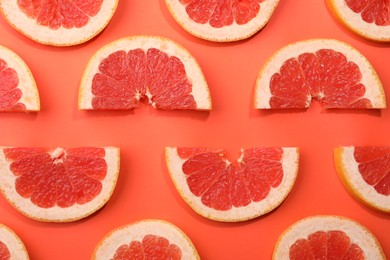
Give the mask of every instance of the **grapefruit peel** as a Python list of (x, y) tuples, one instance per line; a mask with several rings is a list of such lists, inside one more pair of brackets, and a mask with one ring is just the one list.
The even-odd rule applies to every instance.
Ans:
[(9, 251), (10, 255), (10, 259), (15, 259), (26, 260), (30, 259), (26, 248), (24, 244), (20, 238), (13, 230), (6, 226), (2, 224), (0, 224), (0, 242), (1, 242), (6, 246)]
[(95, 260), (106, 259), (112, 259), (118, 247), (124, 244), (128, 245), (133, 241), (142, 241), (146, 235), (152, 235), (165, 238), (170, 242), (168, 243), (178, 246), (182, 254), (182, 259), (200, 259), (195, 247), (187, 235), (181, 230), (178, 227), (167, 221), (158, 219), (144, 219), (115, 229), (110, 232), (99, 242), (94, 251), (91, 259)]
[(338, 147), (334, 149), (334, 160), (336, 171), (341, 182), (346, 189), (356, 200), (369, 207), (376, 210), (386, 213), (390, 213), (390, 196), (386, 196), (381, 194), (376, 191), (374, 187), (366, 183), (361, 174), (359, 170), (359, 164), (356, 160), (354, 156), (354, 146), (346, 146), (344, 147)]
[(31, 112), (36, 112), (40, 110), (40, 100), (37, 86), (33, 76), (29, 68), (22, 58), (13, 51), (5, 47), (0, 45), (0, 60), (6, 61), (6, 68), (14, 69), (17, 73), (19, 82), (18, 83), (17, 88), (21, 90), (22, 94), (21, 99), (17, 102), (25, 105), (26, 111)]
[(276, 260), (289, 259), (289, 252), (290, 248), (297, 240), (302, 238), (306, 239), (309, 235), (318, 231), (322, 231), (326, 232), (336, 230), (344, 231), (351, 241), (351, 244), (354, 243), (362, 249), (365, 255), (365, 259), (386, 259), (383, 251), (376, 237), (365, 227), (356, 221), (342, 216), (319, 215), (317, 216), (310, 216), (298, 221), (286, 229), (280, 236), (275, 246), (272, 259)]
[[(353, 62), (359, 66), (362, 76), (360, 83), (366, 87), (366, 92), (362, 98), (366, 98), (370, 100), (372, 104), (372, 108), (381, 109), (386, 108), (386, 103), (384, 90), (381, 82), (376, 72), (370, 63), (362, 54), (349, 44), (333, 39), (309, 39), (288, 44), (277, 51), (268, 59), (258, 74), (255, 85), (254, 106), (257, 109), (271, 109), (270, 102), (271, 97), (273, 96), (269, 87), (272, 76), (276, 73), (278, 73), (285, 61), (292, 58), (295, 59), (301, 54), (306, 53), (313, 53), (321, 49), (331, 49), (341, 53), (346, 56), (347, 60)], [(309, 94), (307, 97), (305, 109), (309, 107), (313, 97)]]
[(230, 25), (216, 28), (207, 23), (202, 24), (196, 22), (190, 18), (186, 11), (186, 6), (179, 2), (181, 0), (165, 0), (168, 10), (176, 21), (185, 31), (199, 38), (215, 42), (231, 42), (246, 39), (252, 36), (262, 29), (269, 21), (278, 5), (280, 0), (266, 0), (258, 4), (260, 5), (260, 9), (256, 16), (248, 22), (244, 24), (239, 24), (235, 21)]
[(41, 44), (57, 46), (68, 46), (77, 45), (86, 42), (94, 37), (102, 31), (107, 26), (115, 12), (118, 4), (118, 0), (104, 0), (101, 5), (99, 12), (95, 16), (89, 17), (88, 23), (84, 26), (79, 28), (75, 27), (68, 29), (61, 26), (57, 29), (52, 29), (47, 26), (41, 25), (31, 18), (21, 10), (16, 0), (0, 0), (0, 11), (3, 15), (8, 23), (15, 29), (27, 37)]
[(360, 13), (355, 12), (347, 5), (345, 0), (326, 0), (327, 4), (331, 12), (342, 25), (349, 30), (358, 35), (369, 40), (380, 42), (390, 42), (390, 25), (386, 25), (380, 26), (374, 23), (369, 23), (363, 20)]
[(213, 220), (223, 222), (239, 222), (249, 220), (271, 212), (283, 202), (290, 192), (296, 180), (298, 172), (298, 167), (299, 153), (298, 148), (286, 147), (283, 148), (283, 156), (281, 161), (283, 169), (283, 181), (277, 186), (279, 187), (272, 188), (267, 197), (257, 202), (252, 201), (249, 205), (242, 207), (233, 207), (228, 211), (214, 209), (203, 204), (200, 197), (196, 197), (191, 191), (187, 183), (187, 179), (181, 168), (186, 160), (179, 157), (176, 147), (165, 147), (165, 159), (170, 176), (176, 189), (182, 198), (195, 212), (204, 217)]
[[(5, 158), (4, 149), (10, 148), (12, 147), (0, 147), (0, 191), (9, 203), (18, 211), (27, 217), (42, 222), (69, 222), (78, 220), (87, 217), (95, 212), (105, 205), (111, 196), (115, 188), (119, 171), (119, 148), (113, 147), (105, 147), (105, 156), (104, 158), (107, 164), (107, 172), (105, 177), (102, 181), (102, 189), (96, 197), (90, 201), (84, 204), (77, 204), (77, 203), (70, 207), (60, 207), (56, 205), (50, 208), (42, 208), (36, 205), (29, 199), (23, 197), (15, 190), (15, 182), (17, 177), (10, 169), (10, 164), (13, 163)], [(53, 156), (59, 150), (64, 148), (58, 148), (49, 153)]]
[[(116, 40), (100, 48), (90, 59), (83, 74), (80, 85), (79, 92), (78, 106), (80, 110), (93, 110), (92, 101), (93, 97), (92, 88), (92, 83), (94, 76), (99, 70), (99, 65), (102, 60), (114, 52), (122, 50), (126, 51), (126, 54), (129, 50), (140, 49), (146, 51), (151, 48), (155, 48), (164, 52), (170, 56), (174, 56), (180, 59), (183, 63), (187, 76), (192, 84), (192, 94), (197, 105), (197, 110), (212, 110), (212, 104), (210, 94), (206, 80), (199, 65), (193, 56), (183, 47), (170, 39), (158, 36), (151, 36), (139, 35), (126, 37)], [(149, 103), (154, 106), (153, 102), (149, 98)], [(140, 96), (136, 98), (140, 101)]]

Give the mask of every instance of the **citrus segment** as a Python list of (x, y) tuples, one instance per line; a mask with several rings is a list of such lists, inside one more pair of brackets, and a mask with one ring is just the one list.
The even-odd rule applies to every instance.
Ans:
[(211, 101), (208, 87), (202, 72), (198, 64), (188, 51), (169, 39), (153, 36), (135, 36), (120, 39), (109, 44), (100, 49), (91, 59), (86, 68), (81, 82), (79, 96), (79, 109), (122, 110), (136, 108), (141, 100), (146, 99), (156, 108), (163, 109), (188, 109), (211, 110)]
[(367, 229), (357, 222), (347, 218), (338, 216), (312, 216), (301, 220), (292, 225), (279, 237), (274, 250), (272, 259), (276, 260), (287, 259), (295, 260), (308, 259), (386, 259), (381, 247), (375, 236)]
[(326, 108), (357, 108), (361, 109), (372, 108), (385, 108), (386, 104), (383, 87), (374, 69), (366, 58), (350, 45), (333, 39), (313, 39), (290, 44), (282, 48), (271, 57), (260, 71), (255, 85), (255, 108), (263, 109), (276, 108), (309, 108), (312, 99), (317, 100)]
[(12, 112), (21, 111), (39, 111), (40, 107), (39, 95), (35, 81), (30, 70), (24, 61), (15, 53), (6, 47), (0, 46), (0, 111), (8, 111)]
[(166, 221), (154, 219), (146, 219), (116, 229), (107, 234), (97, 246), (93, 252), (92, 259), (100, 260), (101, 259), (112, 259), (116, 260), (123, 259), (172, 259), (176, 260), (183, 259), (201, 259), (191, 241), (184, 232), (174, 225)]
[(223, 42), (235, 41), (247, 38), (251, 36), (260, 30), (268, 23), (280, 0), (257, 0), (233, 1), (221, 0), (217, 1), (213, 0), (203, 0), (199, 1), (191, 0), (165, 0), (167, 6), (174, 19), (187, 31), (197, 37), (212, 41)]
[(385, 212), (390, 212), (390, 147), (383, 146), (379, 147), (371, 146), (347, 146), (335, 148), (334, 155), (335, 166), (339, 177), (346, 188), (354, 197), (363, 203), (375, 209)]
[(374, 0), (370, 1), (352, 0), (327, 0), (329, 6), (332, 12), (341, 23), (349, 29), (361, 36), (371, 40), (387, 42), (390, 41), (390, 15), (389, 11), (390, 5), (390, 1), (386, 0)]
[(199, 214), (210, 219), (229, 222), (242, 221), (254, 218), (267, 213), (274, 209), (282, 203), (290, 191), (296, 179), (298, 168), (298, 148), (255, 148), (243, 149), (241, 157), (235, 162), (231, 163), (226, 158), (222, 149), (189, 148), (166, 147), (166, 161), (169, 172), (177, 190), (186, 202)]
[(15, 259), (26, 260), (30, 259), (27, 251), (22, 241), (16, 234), (16, 233), (6, 226), (2, 224), (0, 224), (0, 259), (3, 260), (10, 260)]
[(11, 26), (28, 37), (40, 43), (45, 44), (59, 46), (67, 46), (79, 44), (87, 41), (95, 36), (105, 28), (111, 19), (117, 7), (118, 0), (91, 0), (85, 1), (79, 0), (71, 1), (67, 0), (63, 1), (32, 0), (11, 0), (13, 1), (0, 0), (0, 9), (4, 16)]
[(43, 221), (61, 222), (77, 220), (93, 213), (103, 206), (109, 199), (116, 184), (119, 168), (119, 149), (112, 147), (103, 148), (87, 147), (66, 149), (62, 148), (51, 149), (12, 147), (2, 147), (0, 151), (0, 190), (9, 202), (20, 212), (31, 218)]

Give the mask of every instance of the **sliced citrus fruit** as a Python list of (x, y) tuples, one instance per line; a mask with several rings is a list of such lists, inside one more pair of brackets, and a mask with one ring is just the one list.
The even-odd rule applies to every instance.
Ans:
[(343, 184), (350, 193), (353, 196), (361, 202), (375, 209), (385, 212), (390, 213), (390, 147), (384, 146), (377, 147), (373, 146), (344, 146), (335, 148), (334, 153), (334, 161), (338, 175)]
[(94, 251), (91, 259), (97, 260), (110, 259), (116, 260), (125, 259), (171, 259), (176, 260), (183, 259), (187, 259), (191, 260), (200, 258), (193, 244), (186, 234), (176, 226), (169, 222), (156, 219), (146, 219), (116, 229), (107, 234), (97, 246)]
[(72, 0), (57, 1), (51, 0), (0, 0), (0, 11), (11, 26), (26, 36), (37, 42), (44, 44), (58, 46), (67, 46), (79, 44), (88, 41), (102, 31), (107, 25), (111, 19), (117, 7), (118, 0)]
[(358, 0), (327, 0), (328, 6), (337, 19), (346, 27), (359, 35), (372, 40), (384, 42), (390, 41), (390, 0), (364, 0), (366, 1)]
[(198, 148), (186, 148), (166, 147), (166, 162), (172, 180), (179, 193), (194, 211), (207, 218), (219, 221), (230, 222), (235, 222), (248, 220), (270, 212), (282, 203), (292, 188), (297, 176), (299, 155), (297, 148), (253, 148), (243, 149), (241, 156), (236, 162), (232, 163), (227, 160), (222, 149)]
[(17, 236), (15, 232), (8, 227), (2, 224), (0, 224), (0, 259), (3, 260), (10, 260), (15, 259), (26, 260), (30, 259), (27, 251), (21, 239)]
[(311, 216), (297, 222), (291, 226), (279, 237), (274, 250), (272, 259), (277, 260), (288, 259), (292, 260), (313, 259), (371, 259), (384, 260), (386, 259), (381, 247), (375, 236), (366, 228), (359, 223), (346, 217), (336, 216)]
[(280, 0), (247, 0), (243, 1), (213, 0), (165, 0), (167, 6), (174, 19), (187, 31), (191, 34), (200, 38), (212, 41), (221, 42), (226, 42), (242, 40), (250, 37), (259, 31), (267, 24), (274, 12)]
[(5, 47), (0, 45), (0, 111), (40, 111), (40, 102), (37, 87), (34, 79), (30, 70), (24, 61), (13, 51)]
[(93, 213), (102, 207), (109, 199), (116, 185), (119, 169), (119, 148), (111, 147), (100, 148), (92, 147), (46, 149), (42, 148), (0, 147), (0, 190), (8, 201), (20, 212), (33, 219), (50, 222), (66, 222), (81, 219)]
[(188, 109), (211, 110), (211, 100), (207, 84), (199, 65), (190, 53), (178, 44), (169, 39), (156, 36), (134, 36), (119, 39), (101, 48), (90, 60), (82, 77), (79, 94), (79, 109), (90, 110), (120, 110), (133, 109), (139, 105), (140, 100), (147, 98), (150, 104), (159, 109)]
[(374, 69), (366, 58), (354, 48), (348, 44), (332, 39), (310, 39), (289, 44), (278, 51), (268, 60), (259, 73), (256, 83), (254, 99), (255, 107), (260, 109), (281, 108), (309, 108), (312, 99), (317, 100), (326, 108), (339, 108), (348, 109), (357, 108), (361, 109), (370, 108), (385, 108), (386, 104), (384, 91), (381, 82)]

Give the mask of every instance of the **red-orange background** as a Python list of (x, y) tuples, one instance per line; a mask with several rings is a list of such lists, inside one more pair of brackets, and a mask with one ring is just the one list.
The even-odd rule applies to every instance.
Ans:
[[(0, 114), (0, 145), (7, 146), (119, 146), (121, 150), (121, 169), (118, 183), (112, 198), (102, 210), (83, 220), (64, 224), (42, 223), (28, 219), (15, 210), (0, 196), (0, 222), (12, 228), (23, 239), (32, 259), (88, 259), (99, 240), (113, 228), (145, 218), (158, 218), (167, 220), (177, 225), (191, 238), (202, 259), (270, 259), (276, 239), (289, 225), (306, 216), (321, 214), (335, 214), (353, 218), (369, 228), (379, 239), (386, 255), (390, 256), (390, 235), (389, 215), (376, 212), (358, 203), (345, 191), (336, 174), (333, 162), (333, 148), (340, 145), (390, 145), (390, 111), (325, 111), (316, 102), (306, 111), (266, 112), (253, 109), (253, 90), (257, 74), (267, 58), (284, 45), (294, 41), (317, 37), (333, 38), (347, 42), (362, 52), (372, 63), (383, 83), (386, 94), (390, 95), (389, 44), (378, 44), (359, 38), (342, 27), (331, 15), (324, 1), (282, 0), (267, 26), (250, 39), (234, 43), (213, 43), (198, 39), (185, 32), (171, 17), (163, 0), (122, 0), (110, 24), (99, 36), (80, 46), (63, 48), (40, 45), (21, 35), (0, 18), (0, 44), (13, 49), (26, 61), (35, 77), (41, 97), (41, 111), (36, 114)], [(121, 37), (138, 34), (159, 35), (171, 38), (189, 50), (198, 61), (208, 82), (213, 102), (213, 110), (209, 112), (185, 111), (158, 111), (143, 104), (136, 110), (128, 112), (85, 112), (77, 110), (77, 98), (80, 78), (91, 55), (105, 44)], [(164, 146), (201, 146), (227, 148), (230, 158), (236, 159), (240, 148), (256, 146), (296, 146), (300, 148), (300, 167), (297, 181), (289, 196), (279, 208), (265, 216), (243, 223), (221, 223), (205, 219), (193, 212), (178, 195), (169, 177), (164, 159)]]

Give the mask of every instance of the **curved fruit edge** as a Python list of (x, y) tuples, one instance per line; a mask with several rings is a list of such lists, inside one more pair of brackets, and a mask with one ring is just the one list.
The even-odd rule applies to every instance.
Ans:
[[(253, 219), (266, 214), (272, 211), (281, 205), (288, 196), (294, 185), (297, 177), (299, 165), (299, 149), (291, 147), (283, 147), (283, 158), (288, 152), (290, 161), (286, 163), (283, 160), (282, 167), (283, 165), (284, 176), (287, 176), (278, 187), (271, 190), (267, 197), (259, 202), (254, 202), (250, 204), (250, 206), (235, 208), (229, 211), (219, 211), (208, 207), (199, 202), (196, 201), (201, 199), (194, 196), (189, 189), (187, 183), (181, 184), (184, 180), (180, 180), (174, 176), (181, 176), (175, 173), (179, 170), (172, 168), (177, 167), (177, 163), (173, 162), (178, 159), (173, 157), (177, 154), (175, 150), (177, 147), (165, 147), (165, 158), (168, 171), (176, 189), (180, 196), (190, 207), (193, 210), (198, 214), (204, 217), (215, 221), (226, 222), (241, 222)], [(272, 197), (271, 193), (279, 195), (276, 201), (267, 201), (267, 198)], [(239, 214), (246, 210), (251, 212), (246, 214), (242, 216)]]
[[(25, 246), (25, 245), (19, 236), (10, 228), (0, 223), (0, 241), (4, 243), (10, 251), (11, 255), (11, 259), (25, 260), (29, 260), (29, 257), (28, 252)], [(14, 255), (17, 254), (16, 256)]]
[[(260, 13), (252, 20), (246, 24), (242, 25), (239, 25), (235, 23), (233, 25), (220, 28), (214, 28), (208, 24), (204, 24), (200, 25), (193, 21), (189, 18), (187, 18), (187, 13), (180, 9), (185, 9), (182, 5), (171, 0), (165, 0), (166, 5), (169, 12), (177, 23), (187, 32), (195, 37), (213, 42), (231, 42), (243, 40), (251, 37), (257, 33), (266, 26), (276, 9), (278, 5), (280, 0), (276, 0), (260, 3), (260, 12), (263, 12), (262, 8), (266, 8), (265, 12), (266, 16), (262, 16), (263, 13)], [(246, 34), (238, 36), (231, 33), (232, 30), (242, 32), (244, 26)], [(207, 27), (207, 29), (202, 29), (203, 25)], [(206, 32), (199, 32), (204, 30)], [(184, 22), (181, 18), (185, 19)], [(266, 7), (263, 5), (267, 5)]]
[(127, 51), (138, 48), (146, 49), (149, 48), (156, 48), (163, 51), (169, 55), (178, 57), (182, 62), (185, 67), (186, 72), (189, 79), (193, 85), (193, 90), (192, 94), (197, 104), (196, 110), (212, 110), (212, 101), (209, 88), (201, 67), (193, 55), (188, 50), (178, 43), (166, 37), (149, 35), (137, 35), (133, 36), (126, 36), (113, 41), (103, 46), (95, 52), (89, 60), (85, 68), (81, 78), (78, 96), (78, 110), (93, 110), (92, 103), (93, 94), (91, 89), (93, 77), (98, 70), (98, 66), (102, 60), (112, 53), (119, 50), (123, 50)]
[[(359, 69), (367, 72), (366, 77), (362, 78), (362, 82), (366, 84), (366, 93), (369, 92), (368, 96), (375, 98), (376, 103), (374, 105), (373, 100), (370, 99), (374, 109), (382, 109), (386, 108), (386, 103), (385, 92), (381, 81), (377, 73), (371, 63), (361, 52), (351, 45), (345, 42), (339, 40), (328, 38), (313, 38), (309, 39), (296, 41), (283, 46), (273, 53), (265, 62), (258, 74), (255, 82), (254, 99), (254, 109), (271, 109), (269, 102), (272, 95), (270, 92), (269, 82), (273, 74), (279, 71), (280, 68), (286, 60), (296, 57), (305, 52), (312, 52), (318, 49), (325, 48), (329, 48), (328, 45), (332, 46), (332, 49), (345, 55), (348, 61), (356, 62), (360, 65)], [(312, 97), (308, 95), (308, 99), (305, 108), (309, 108)]]
[[(26, 200), (22, 197), (13, 189), (13, 193), (18, 195), (9, 194), (0, 183), (0, 192), (13, 208), (23, 215), (31, 219), (42, 222), (73, 222), (87, 217), (98, 211), (100, 209), (108, 202), (115, 189), (119, 173), (120, 163), (120, 149), (116, 147), (104, 147), (107, 154), (107, 149), (111, 150), (111, 156), (112, 157), (111, 163), (106, 158), (107, 164), (107, 173), (106, 178), (108, 178), (111, 172), (111, 181), (106, 188), (103, 186), (101, 193), (91, 201), (82, 205), (75, 205), (69, 208), (62, 208), (57, 207), (53, 208), (45, 209), (40, 208), (31, 203), (30, 200)], [(10, 147), (0, 147), (0, 169), (4, 169), (8, 166), (4, 159), (3, 149)], [(59, 213), (47, 213), (47, 211), (55, 211), (61, 210), (63, 214), (68, 216), (63, 216)], [(23, 201), (11, 199), (11, 196), (16, 196)], [(89, 209), (81, 214), (78, 212), (84, 210), (83, 208)], [(70, 215), (69, 209), (71, 209), (76, 212)], [(25, 209), (30, 206), (34, 209), (30, 210)], [(96, 204), (89, 208), (90, 204)], [(106, 196), (101, 199), (104, 194)], [(98, 204), (98, 199), (100, 200)], [(7, 183), (5, 183), (6, 187)]]
[[(50, 39), (42, 39), (34, 37), (33, 33), (39, 32), (39, 25), (35, 24), (35, 20), (32, 20), (22, 13), (18, 6), (11, 7), (11, 10), (16, 10), (24, 16), (14, 17), (14, 19), (19, 18), (34, 24), (28, 26), (32, 27), (31, 32), (27, 32), (16, 24), (5, 10), (4, 5), (5, 0), (0, 0), (0, 12), (11, 27), (17, 31), (31, 40), (44, 45), (48, 45), (60, 47), (64, 47), (78, 45), (86, 42), (97, 36), (99, 34), (105, 29), (111, 20), (115, 13), (118, 5), (119, 0), (112, 0), (113, 4), (109, 10), (103, 10), (104, 11), (108, 12), (108, 16), (104, 23), (98, 24), (98, 27), (93, 30), (88, 30), (89, 35), (85, 36), (85, 32), (81, 32), (81, 36), (80, 36), (74, 40), (67, 41), (59, 41), (57, 36), (62, 34), (53, 35)], [(41, 27), (45, 32), (41, 33), (46, 36), (51, 35), (50, 30), (45, 27)], [(67, 29), (63, 29), (61, 26), (61, 30), (63, 30), (62, 35), (70, 30)], [(92, 18), (97, 18), (97, 17), (101, 11), (95, 16)], [(11, 3), (11, 2), (15, 2), (11, 0), (9, 5), (15, 5)], [(87, 25), (81, 28), (91, 27)], [(77, 30), (80, 28), (73, 28), (73, 30)]]
[[(40, 111), (40, 98), (38, 88), (33, 75), (30, 69), (24, 60), (16, 53), (12, 50), (0, 44), (0, 58), (6, 61), (8, 67), (14, 69), (18, 74), (19, 82), (17, 88), (21, 90), (23, 94), (19, 102), (25, 104), (26, 108), (26, 112), (36, 112)], [(19, 71), (23, 73), (21, 75)]]
[[(330, 215), (315, 215), (313, 216), (309, 216), (299, 220), (292, 224), (282, 232), (275, 244), (274, 250), (272, 256), (273, 260), (289, 259), (289, 248), (294, 242), (300, 238), (306, 238), (308, 235), (317, 231), (327, 231), (334, 230), (336, 227), (346, 233), (351, 239), (353, 243), (357, 243), (362, 249), (370, 249), (372, 256), (366, 259), (371, 259), (386, 260), (386, 257), (381, 246), (381, 245), (375, 235), (367, 228), (355, 220), (344, 216)], [(350, 236), (352, 235), (356, 235), (352, 238)], [(375, 251), (371, 251), (373, 247)]]
[[(353, 33), (367, 40), (369, 40), (375, 42), (380, 42), (385, 43), (390, 42), (390, 29), (388, 35), (389, 36), (378, 36), (374, 33), (366, 32), (368, 31), (363, 31), (363, 29), (359, 28), (353, 24), (347, 22), (346, 17), (345, 19), (341, 18), (345, 15), (336, 7), (337, 1), (338, 0), (325, 0), (326, 4), (327, 4), (328, 8), (333, 16), (340, 24), (344, 26), (344, 28)], [(355, 15), (359, 15), (360, 17), (360, 13)]]
[[(105, 235), (96, 246), (92, 254), (91, 260), (109, 259), (109, 257), (113, 257), (112, 252), (115, 253), (118, 247), (124, 244), (128, 244), (132, 240), (137, 240), (142, 241), (142, 238), (147, 234), (152, 234), (164, 237), (168, 239), (170, 243), (176, 244), (181, 250), (184, 255), (183, 259), (200, 260), (200, 257), (194, 245), (189, 237), (178, 227), (172, 223), (165, 220), (157, 219), (144, 219), (132, 223), (115, 228)], [(158, 229), (163, 229), (162, 231)], [(132, 235), (132, 237), (128, 236)]]
[[(349, 179), (348, 175), (349, 175), (348, 171), (345, 167), (343, 162), (344, 154), (346, 147), (336, 147), (334, 150), (334, 162), (337, 174), (340, 180), (344, 187), (351, 196), (359, 202), (368, 207), (383, 213), (390, 213), (390, 208), (386, 208), (379, 205), (373, 201), (369, 201), (361, 191), (356, 188), (353, 182)], [(353, 148), (352, 146), (347, 148)]]

